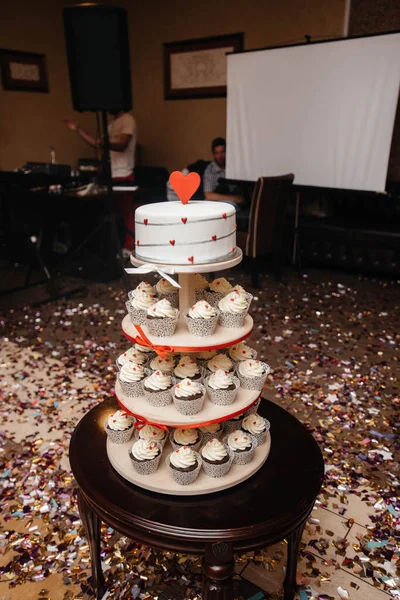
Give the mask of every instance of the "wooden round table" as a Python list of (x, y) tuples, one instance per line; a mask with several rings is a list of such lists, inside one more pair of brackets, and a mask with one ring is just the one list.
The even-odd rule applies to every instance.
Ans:
[(99, 600), (105, 592), (105, 582), (101, 568), (100, 551), (100, 526), (102, 521), (129, 538), (156, 548), (203, 556), (204, 585), (203, 600), (233, 600), (234, 553), (255, 550), (274, 544), (285, 538), (288, 542), (287, 570), (283, 586), (285, 600), (292, 600), (296, 589), (296, 571), (298, 551), (303, 529), (322, 484), (324, 468), (321, 452), (313, 437), (299, 421), (279, 406), (267, 400), (262, 401), (258, 412), (270, 420), (272, 444), (270, 455), (261, 469), (247, 481), (233, 488), (210, 495), (182, 497), (162, 495), (146, 491), (127, 482), (111, 467), (106, 452), (106, 434), (102, 426), (107, 412), (118, 408), (116, 401), (111, 399), (100, 404), (85, 415), (74, 431), (70, 446), (70, 462), (78, 487), (79, 509), (90, 547), (93, 583)]

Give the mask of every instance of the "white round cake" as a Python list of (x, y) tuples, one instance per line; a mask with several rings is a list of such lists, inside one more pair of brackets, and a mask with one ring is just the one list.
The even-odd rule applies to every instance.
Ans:
[(137, 258), (153, 262), (167, 264), (186, 265), (222, 261), (236, 252), (236, 210), (232, 205), (222, 202), (198, 201), (191, 201), (186, 204), (179, 202), (167, 202), (150, 204), (142, 206), (135, 211), (135, 254)]

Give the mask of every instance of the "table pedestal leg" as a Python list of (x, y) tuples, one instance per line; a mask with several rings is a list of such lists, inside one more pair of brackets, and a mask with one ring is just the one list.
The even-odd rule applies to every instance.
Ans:
[(283, 586), (284, 592), (284, 600), (293, 600), (297, 586), (296, 583), (296, 577), (298, 557), (299, 548), (305, 524), (304, 521), (298, 528), (287, 537), (288, 544), (287, 555), (287, 561), (286, 574)]
[(204, 579), (203, 590), (203, 600), (233, 600), (233, 575), (235, 571), (235, 565), (232, 544), (224, 542), (207, 543), (203, 564)]
[(92, 586), (96, 593), (97, 600), (101, 600), (106, 590), (104, 577), (101, 566), (100, 549), (100, 535), (101, 521), (88, 505), (82, 492), (78, 489), (78, 506), (80, 515), (89, 545), (91, 561), (92, 575)]

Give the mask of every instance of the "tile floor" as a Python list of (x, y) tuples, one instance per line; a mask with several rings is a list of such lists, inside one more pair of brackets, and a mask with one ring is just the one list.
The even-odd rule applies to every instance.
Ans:
[[(399, 599), (399, 462), (395, 444), (396, 410), (400, 403), (396, 388), (399, 374), (397, 349), (400, 296), (396, 284), (313, 270), (304, 279), (289, 274), (281, 284), (264, 277), (262, 291), (256, 290), (252, 311), (256, 323), (250, 342), (275, 370), (267, 386), (267, 396), (285, 407), (309, 427), (323, 450), (327, 468), (326, 481), (303, 535), (297, 578), (300, 588), (295, 600), (368, 600)], [(107, 285), (89, 284), (88, 298), (56, 303), (33, 309), (25, 306), (26, 296), (3, 300), (1, 370), (0, 452), (2, 488), (0, 534), (0, 600), (92, 600), (88, 550), (77, 512), (73, 481), (69, 475), (68, 444), (73, 428), (84, 413), (112, 392), (115, 356), (125, 348), (118, 324), (125, 311), (119, 283)], [(189, 557), (164, 556), (131, 544), (110, 530), (104, 530), (103, 567), (110, 580), (109, 600), (137, 598), (178, 598), (171, 585), (179, 585), (188, 598), (197, 598), (200, 584), (198, 561)], [(257, 554), (238, 557), (236, 586), (241, 598), (278, 600), (284, 575), (286, 550), (284, 542)], [(248, 287), (244, 272), (236, 270), (236, 280)]]

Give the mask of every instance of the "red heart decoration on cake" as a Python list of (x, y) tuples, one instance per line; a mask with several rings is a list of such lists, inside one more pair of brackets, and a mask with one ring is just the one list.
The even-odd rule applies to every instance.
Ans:
[(189, 260), (192, 264), (194, 261), (194, 256), (192, 256), (188, 258), (188, 262)]
[(140, 245), (140, 243), (138, 239), (136, 243), (138, 245)]
[(169, 242), (173, 247), (175, 244), (175, 240), (169, 240)]
[(188, 218), (184, 217), (182, 219), (181, 217), (181, 221), (184, 223), (182, 224), (186, 224), (187, 220), (187, 219)]
[(227, 214), (225, 213), (223, 213), (222, 217), (225, 219), (227, 219)]
[(233, 254), (235, 252), (235, 248), (233, 246), (232, 251)]
[(212, 238), (213, 241), (216, 241), (217, 237), (216, 235), (213, 235)]
[(174, 171), (170, 176), (169, 181), (171, 186), (174, 190), (183, 204), (187, 204), (190, 199), (199, 187), (201, 182), (201, 179), (198, 173), (192, 172), (186, 175), (186, 176), (179, 171)]
[(146, 217), (143, 222), (145, 223), (143, 224), (147, 226), (148, 222), (148, 220)]

